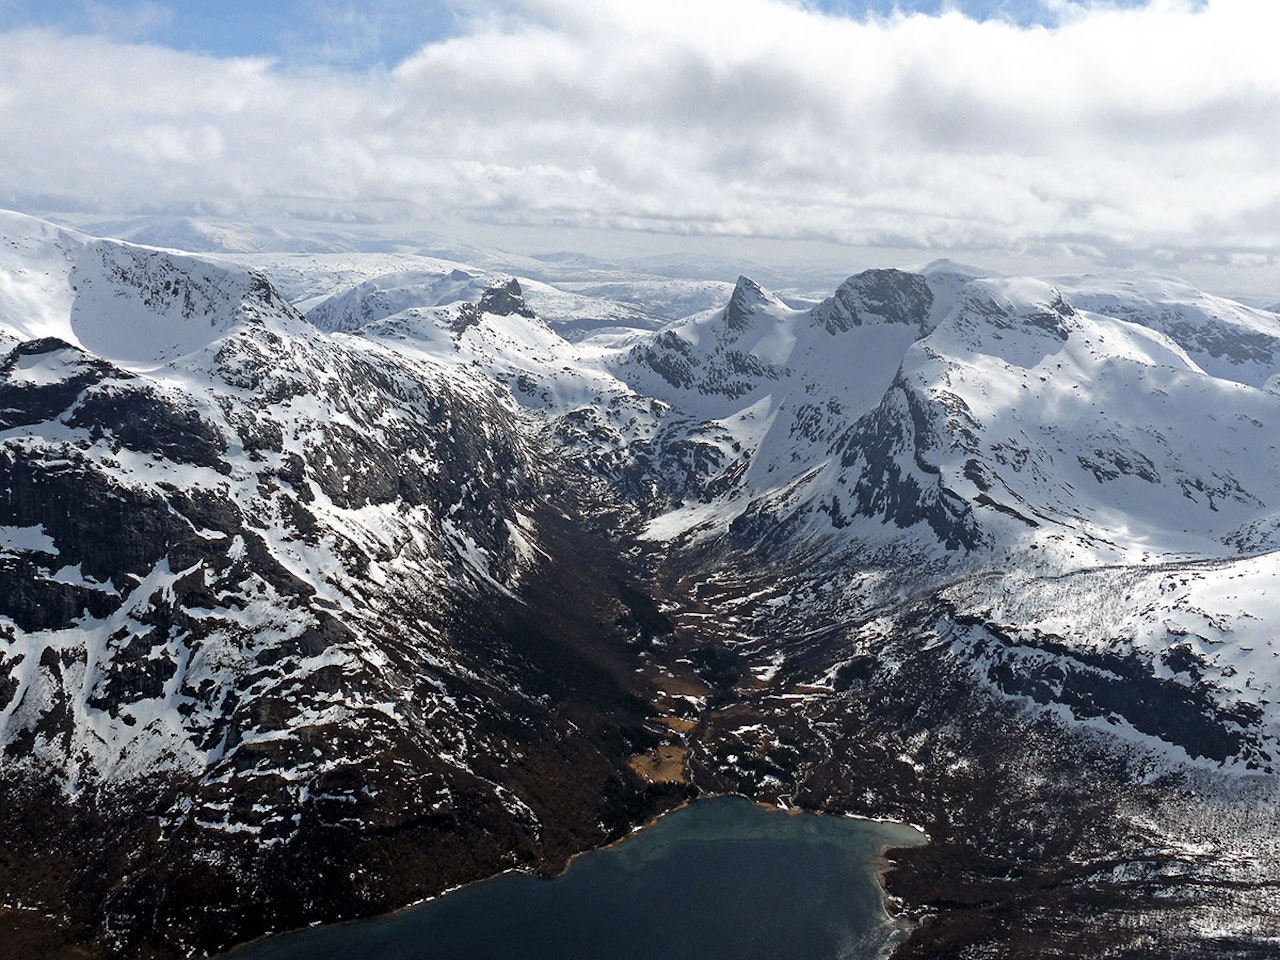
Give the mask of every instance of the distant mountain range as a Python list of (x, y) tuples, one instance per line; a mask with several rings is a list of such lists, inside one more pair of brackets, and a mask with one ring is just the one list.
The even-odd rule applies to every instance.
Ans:
[(212, 237), (195, 221), (107, 225), (127, 240), (224, 252), (193, 254), (89, 236), (17, 214), (0, 213), (0, 931), (25, 956), (194, 957), (276, 929), (384, 911), (512, 866), (548, 871), (698, 793), (735, 792), (765, 802), (920, 823), (933, 842), (896, 853), (888, 888), (916, 927), (899, 956), (1271, 956), (1279, 943), (1280, 741), (1280, 317), (1164, 278), (1128, 274), (1016, 279), (953, 263), (855, 274), (822, 300), (736, 283), (612, 272), (604, 263), (462, 262), (404, 248), (366, 253), (331, 245), (253, 253), (256, 229)]

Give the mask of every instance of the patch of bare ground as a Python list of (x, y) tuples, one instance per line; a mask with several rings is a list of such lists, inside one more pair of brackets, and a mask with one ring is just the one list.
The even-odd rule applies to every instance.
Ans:
[(662, 745), (630, 758), (628, 767), (648, 783), (670, 783), (685, 784), (689, 783), (687, 763), (690, 750), (686, 747), (677, 745)]

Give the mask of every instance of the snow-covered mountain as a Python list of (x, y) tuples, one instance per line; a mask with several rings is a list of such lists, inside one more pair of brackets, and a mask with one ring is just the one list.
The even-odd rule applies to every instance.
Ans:
[[(227, 701), (240, 677), (274, 664), (258, 681), (278, 675), (290, 685), (347, 663), (382, 659), (339, 621), (380, 615), (368, 594), (393, 571), (397, 586), (439, 603), (444, 575), (464, 586), (510, 589), (532, 552), (527, 451), (483, 383), (452, 376), (447, 384), (376, 349), (353, 352), (323, 336), (277, 296), (263, 277), (153, 250), (55, 233), (30, 255), (24, 276), (72, 295), (66, 318), (7, 324), (20, 341), (4, 360), (5, 549), (13, 565), (5, 595), (16, 633), (8, 658), (20, 660), (3, 720), (5, 744), (27, 741), (18, 762), (60, 766), (69, 784), (152, 771), (156, 764), (199, 770), (226, 754), (235, 720)], [(301, 706), (278, 718), (296, 726)], [(284, 666), (277, 662), (285, 651), (300, 658)]]
[[(956, 943), (1011, 958), (1028, 929), (1064, 949), (1087, 940), (1193, 951), (1211, 942), (1260, 957), (1280, 931), (1266, 863), (1280, 842), (1272, 801), (1280, 755), (1280, 608), (1269, 599), (1280, 565), (1280, 464), (1270, 425), (1280, 421), (1280, 318), (1158, 277), (1009, 278), (942, 260), (917, 271), (867, 270), (819, 302), (780, 297), (757, 284), (612, 276), (597, 262), (576, 282), (407, 253), (278, 253), (213, 259), (89, 236), (3, 213), (0, 236), (0, 857), (11, 866), (0, 913), (50, 956), (61, 941), (101, 955), (200, 952), (273, 928), (384, 909), (511, 865), (554, 865), (700, 788), (926, 824), (936, 843), (901, 856), (894, 885), (909, 910), (937, 914), (904, 947), (908, 956), (946, 956)], [(1013, 919), (974, 924), (993, 901)]]
[[(1038, 670), (1061, 677), (1095, 669), (1087, 661), (1100, 647), (1135, 659), (1149, 678), (1196, 688), (1203, 720), (1205, 741), (1164, 737), (1191, 755), (1269, 768), (1280, 725), (1275, 619), (1264, 589), (1231, 592), (1216, 586), (1222, 578), (1253, 582), (1280, 569), (1275, 553), (1280, 468), (1270, 426), (1280, 420), (1271, 378), (1280, 367), (1261, 346), (1280, 331), (1275, 317), (1155, 280), (1118, 307), (1116, 290), (1138, 290), (1138, 282), (1078, 279), (1062, 282), (958, 276), (951, 264), (939, 264), (918, 274), (874, 270), (853, 278), (812, 311), (794, 311), (744, 279), (727, 307), (632, 346), (612, 367), (638, 389), (670, 404), (656, 442), (686, 469), (663, 472), (664, 490), (680, 499), (649, 522), (649, 538), (716, 541), (786, 566), (785, 557), (845, 572), (881, 569), (919, 589), (949, 581), (965, 617), (1025, 631), (1042, 618), (1055, 618), (1056, 659), (1040, 649)], [(1061, 702), (1087, 722), (1100, 715), (1148, 734), (1160, 727), (1154, 702), (1070, 695), (1058, 684), (1020, 680), (1007, 691)], [(1091, 611), (1108, 610), (1105, 628), (1073, 610), (1082, 597)], [(1110, 308), (1108, 314), (1076, 307), (1072, 300)], [(993, 614), (1011, 602), (1023, 616)]]
[[(6, 821), (22, 842), (85, 843), (80, 810), (111, 798), (110, 822), (132, 862), (110, 880), (92, 858), (68, 869), (93, 889), (70, 913), (102, 910), (99, 949), (132, 951), (148, 941), (228, 943), (269, 923), (298, 922), (323, 899), (334, 910), (384, 909), (510, 862), (560, 857), (627, 829), (623, 806), (644, 809), (644, 785), (611, 787), (631, 750), (652, 740), (626, 691), (606, 680), (591, 685), (591, 697), (611, 705), (592, 714), (592, 729), (560, 701), (583, 696), (566, 679), (600, 670), (576, 647), (585, 628), (545, 611), (570, 576), (583, 606), (609, 611), (622, 562), (582, 570), (592, 538), (565, 529), (555, 470), (513, 403), (484, 372), (385, 346), (386, 340), (331, 337), (303, 319), (260, 274), (188, 256), (91, 238), (6, 215), (0, 409), (0, 725)], [(361, 863), (398, 835), (400, 882), (345, 880), (346, 894), (300, 891), (290, 857)], [(171, 936), (147, 911), (181, 909), (164, 891), (234, 879), (244, 887)], [(497, 321), (505, 289), (496, 289), (467, 315), (475, 328)], [(25, 901), (20, 870), (5, 897)], [(152, 833), (165, 842), (166, 855), (153, 859)], [(523, 771), (502, 768), (515, 755), (526, 758)]]

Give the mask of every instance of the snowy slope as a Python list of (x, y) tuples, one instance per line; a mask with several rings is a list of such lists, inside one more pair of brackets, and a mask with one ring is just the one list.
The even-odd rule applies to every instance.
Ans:
[[(1273, 393), (1205, 373), (1186, 351), (1160, 331), (1126, 320), (1077, 310), (1051, 285), (1027, 281), (976, 281), (940, 327), (908, 351), (895, 385), (876, 415), (848, 435), (836, 484), (867, 508), (866, 490), (886, 482), (919, 488), (918, 506), (938, 505), (937, 522), (970, 547), (982, 541), (1000, 550), (1036, 546), (1066, 565), (1233, 552), (1240, 527), (1267, 515), (1280, 494), (1275, 485), (1275, 451), (1263, 426), (1276, 412)], [(878, 462), (871, 452), (879, 439), (891, 441)], [(910, 510), (882, 514), (891, 520), (909, 520)]]
[(73, 294), (68, 279), (69, 271), (87, 242), (87, 238), (68, 230), (16, 213), (0, 210), (0, 233), (5, 269), (0, 275), (0, 337), (6, 338), (0, 344), (44, 337), (56, 337), (71, 341), (69, 317)]
[(1053, 282), (1078, 309), (1131, 321), (1164, 334), (1182, 347), (1199, 367), (1212, 376), (1261, 388), (1280, 366), (1280, 332), (1274, 311), (1261, 310), (1204, 293), (1177, 279), (1121, 275), (1117, 277), (1056, 277)]
[[(69, 790), (169, 770), (206, 776), (243, 744), (293, 731), (371, 709), (407, 730), (411, 715), (395, 705), (427, 661), (447, 672), (443, 626), (425, 619), (416, 626), (424, 646), (397, 661), (382, 649), (386, 609), (448, 606), (450, 594), (508, 593), (536, 554), (536, 532), (522, 507), (534, 494), (509, 408), (495, 402), (486, 380), (455, 370), (447, 383), (365, 343), (357, 352), (330, 340), (289, 307), (260, 275), (165, 252), (72, 236), (35, 224), (9, 224), (19, 256), (6, 261), (8, 297), (0, 323), (18, 343), (0, 363), (0, 469), (3, 475), (3, 662), (9, 677), (0, 711), (0, 741), (21, 760), (57, 771)], [(336, 670), (348, 673), (351, 684), (337, 701), (312, 686)], [(255, 722), (259, 704), (282, 697), (292, 705)], [(25, 309), (44, 292), (44, 313)], [(351, 673), (362, 662), (377, 670)]]
[[(691, 435), (713, 423), (739, 448), (740, 492), (779, 511), (827, 516), (827, 528), (845, 529), (859, 517), (901, 528), (929, 522), (944, 545), (1020, 552), (1033, 546), (1064, 565), (1233, 553), (1266, 547), (1270, 505), (1280, 501), (1274, 447), (1264, 425), (1275, 415), (1275, 394), (1263, 387), (1279, 367), (1261, 353), (1215, 376), (1205, 342), (1221, 342), (1167, 322), (1167, 310), (1144, 312), (1142, 300), (1110, 314), (1079, 309), (1058, 288), (1038, 280), (979, 279), (935, 268), (928, 274), (861, 275), (830, 299), (805, 313), (791, 310), (746, 280), (726, 308), (630, 347), (616, 367), (638, 390), (663, 398), (686, 421)], [(1280, 327), (1271, 315), (1234, 307), (1257, 339), (1275, 335)], [(880, 536), (863, 520), (850, 535)], [(877, 286), (872, 307), (857, 288)], [(754, 313), (736, 306), (755, 296)]]
[[(1233, 758), (1251, 769), (1274, 766), (1280, 731), (1280, 643), (1276, 643), (1280, 555), (1265, 554), (1238, 559), (1085, 570), (1061, 576), (981, 579), (956, 586), (948, 595), (964, 618), (979, 621), (1002, 640), (988, 645), (974, 659), (995, 683), (1043, 702), (1064, 701), (1077, 716), (1106, 730), (1130, 734), (1150, 747), (1222, 761)], [(1120, 669), (1132, 655), (1149, 670), (1148, 689), (1141, 694), (1138, 679)], [(1177, 706), (1171, 717), (1154, 710), (1133, 709), (1135, 699), (1169, 699)], [(1115, 682), (1115, 696), (1108, 696), (1101, 677)]]
[(431, 307), (476, 300), (489, 285), (485, 278), (443, 261), (421, 265), (418, 269), (380, 275), (307, 308), (308, 319), (322, 330), (351, 332), (371, 322), (383, 319), (411, 307)]
[(0, 288), (0, 328), (6, 337), (19, 341), (51, 337), (82, 347), (100, 357), (130, 365), (158, 365), (204, 347), (226, 333), (241, 317), (236, 305), (262, 295), (267, 283), (261, 275), (187, 255), (90, 238), (17, 213), (0, 212), (5, 267)]

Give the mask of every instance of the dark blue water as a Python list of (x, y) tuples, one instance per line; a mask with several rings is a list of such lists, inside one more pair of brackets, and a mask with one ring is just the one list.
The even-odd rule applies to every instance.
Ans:
[(735, 797), (699, 801), (615, 846), (579, 858), (563, 876), (552, 881), (511, 874), (470, 886), (418, 907), (371, 920), (302, 931), (260, 941), (232, 952), (226, 960), (633, 960), (867, 960), (882, 956), (900, 935), (885, 913), (873, 863), (883, 846), (919, 844), (922, 835), (906, 826), (771, 811)]

